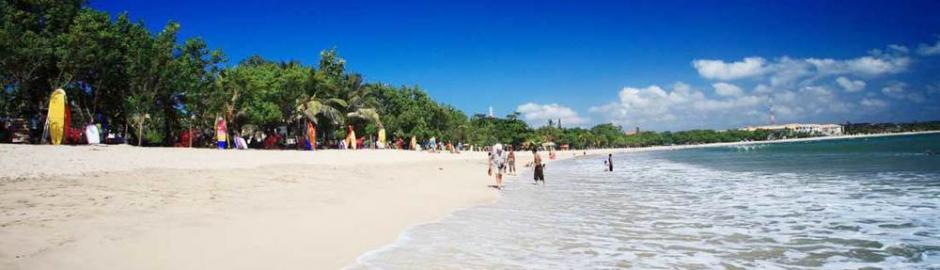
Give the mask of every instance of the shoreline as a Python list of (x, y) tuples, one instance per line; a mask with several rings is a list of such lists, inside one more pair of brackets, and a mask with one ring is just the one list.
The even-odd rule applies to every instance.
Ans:
[[(935, 134), (940, 134), (940, 131), (922, 131), (918, 132), (885, 133), (877, 134), (849, 135), (818, 137), (786, 139), (767, 141), (733, 142), (675, 146), (658, 146), (631, 148), (594, 149), (557, 151), (559, 158), (552, 160), (547, 160), (544, 162), (549, 163), (587, 156), (596, 156), (608, 153), (629, 153), (655, 151), (663, 151), (715, 147), (719, 147), (760, 144), (773, 143), (784, 143), (805, 142), (846, 139), (859, 139), (881, 137)], [(353, 269), (358, 266), (368, 266), (363, 261), (366, 257), (394, 247), (411, 231), (417, 227), (424, 225), (436, 223), (451, 216), (455, 213), (459, 211), (488, 204), (498, 203), (499, 197), (490, 202), (459, 208), (453, 209), (446, 215), (438, 219), (431, 221), (413, 224), (401, 231), (395, 241), (386, 244), (378, 248), (364, 252), (356, 258), (355, 262), (345, 266), (341, 269)], [(504, 179), (504, 183), (507, 179), (518, 180), (523, 175), (517, 173)], [(531, 152), (526, 152), (520, 155), (517, 151), (517, 155), (521, 156), (527, 159), (531, 159)], [(522, 166), (523, 170), (528, 170), (528, 167)], [(524, 164), (525, 162), (516, 165)]]
[[(940, 134), (940, 130), (936, 131), (924, 131), (910, 132), (888, 133), (853, 135), (846, 135), (784, 139), (776, 140), (754, 141), (727, 142), (719, 143), (712, 143), (688, 145), (654, 146), (627, 148), (614, 148), (606, 149), (606, 151), (614, 153), (623, 153), (653, 151), (690, 149), (714, 147), (738, 146), (745, 145), (768, 144), (804, 142), (833, 140), (854, 139), (859, 139), (883, 137), (919, 135)], [(587, 155), (592, 155), (589, 149)], [(601, 151), (601, 149), (591, 149)]]
[[(394, 245), (410, 230), (420, 225), (438, 222), (461, 210), (498, 202), (500, 192), (485, 186), (493, 184), (493, 177), (486, 175), (485, 152), (464, 152), (460, 154), (383, 150), (335, 151), (222, 151), (210, 149), (150, 148), (119, 146), (62, 147), (19, 145), (0, 145), (0, 190), (5, 196), (0, 199), (0, 237), (5, 243), (0, 249), (0, 269), (113, 269), (290, 268), (309, 267), (345, 269), (362, 264), (360, 259)], [(557, 151), (555, 160), (546, 159), (546, 163), (594, 155), (743, 145), (932, 134), (940, 131), (929, 131), (692, 145)], [(517, 181), (527, 174), (524, 164), (531, 161), (531, 152), (521, 150), (517, 155), (518, 175), (505, 177), (504, 181)]]

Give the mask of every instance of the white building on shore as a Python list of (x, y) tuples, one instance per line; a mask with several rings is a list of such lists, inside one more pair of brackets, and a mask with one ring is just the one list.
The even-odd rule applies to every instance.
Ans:
[(837, 136), (843, 134), (843, 126), (836, 124), (805, 124), (794, 123), (790, 124), (777, 125), (755, 126), (749, 126), (741, 130), (752, 131), (763, 129), (764, 130), (790, 130), (794, 132), (801, 133), (815, 134), (827, 136)]

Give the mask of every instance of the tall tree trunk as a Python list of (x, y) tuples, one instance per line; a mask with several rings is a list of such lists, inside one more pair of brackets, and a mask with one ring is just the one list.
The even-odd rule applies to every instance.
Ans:
[(144, 122), (142, 119), (138, 124), (138, 146), (143, 146), (142, 143), (143, 121)]
[(164, 146), (169, 146), (173, 145), (172, 123), (174, 118), (174, 114), (172, 106), (170, 103), (170, 98), (167, 96), (161, 96), (161, 101), (163, 109), (164, 115), (164, 121), (163, 132), (164, 136), (163, 141)]

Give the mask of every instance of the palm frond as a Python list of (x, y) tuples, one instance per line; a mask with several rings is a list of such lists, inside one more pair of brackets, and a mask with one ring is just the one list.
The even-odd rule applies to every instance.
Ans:
[(378, 113), (375, 109), (369, 108), (360, 108), (356, 110), (347, 114), (347, 117), (352, 118), (357, 118), (365, 120), (374, 123), (379, 127), (382, 128), (383, 126)]
[(297, 109), (308, 119), (318, 125), (318, 115), (329, 120), (334, 124), (339, 123), (344, 121), (343, 116), (339, 109), (326, 103), (316, 99), (312, 99), (301, 104)]
[(344, 100), (340, 98), (331, 98), (325, 101), (326, 104), (329, 104), (337, 108), (345, 108), (349, 106), (346, 100)]

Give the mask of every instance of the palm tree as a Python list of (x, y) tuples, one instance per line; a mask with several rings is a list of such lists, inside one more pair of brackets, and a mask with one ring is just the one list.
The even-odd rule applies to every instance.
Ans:
[[(343, 100), (339, 98), (319, 97), (315, 94), (312, 96), (305, 99), (298, 100), (296, 119), (303, 118), (312, 123), (313, 134), (315, 137), (316, 129), (320, 122), (318, 120), (322, 118), (329, 121), (333, 125), (345, 122), (345, 118), (340, 109), (347, 106), (347, 103)], [(316, 149), (316, 144), (315, 140), (310, 141), (312, 149)]]
[(373, 87), (364, 84), (362, 76), (358, 74), (345, 74), (345, 61), (337, 56), (335, 49), (322, 51), (319, 69), (312, 72), (307, 88), (309, 93), (313, 93), (307, 98), (303, 98), (298, 109), (305, 116), (315, 124), (317, 124), (317, 118), (322, 117), (330, 120), (332, 125), (343, 124), (350, 124), (350, 119), (359, 119), (373, 123), (382, 130), (383, 126), (377, 110), (378, 103), (373, 92)]
[(361, 75), (357, 74), (344, 75), (344, 85), (340, 94), (346, 102), (346, 106), (343, 108), (348, 119), (359, 119), (373, 123), (381, 129), (383, 126), (376, 108), (379, 102), (375, 99), (372, 86), (363, 84)]
[(316, 96), (316, 95), (305, 100), (300, 101), (297, 108), (298, 118), (302, 116), (315, 124), (319, 124), (320, 117), (329, 121), (333, 124), (338, 124), (344, 122), (345, 118), (340, 109), (346, 106), (346, 102), (339, 98), (321, 98)]

